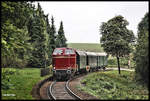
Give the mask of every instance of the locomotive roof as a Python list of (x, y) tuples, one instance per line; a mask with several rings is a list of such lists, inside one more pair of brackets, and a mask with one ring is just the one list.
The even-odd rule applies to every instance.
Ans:
[(108, 54), (104, 52), (101, 53), (95, 53), (99, 56), (106, 56)]
[[(75, 50), (78, 54), (80, 55), (84, 55), (84, 57), (87, 53), (87, 55), (98, 56), (106, 56), (108, 54), (104, 52), (98, 52), (100, 53), (96, 52), (88, 52), (79, 50)], [(72, 48), (60, 47), (62, 48), (55, 48), (58, 49), (70, 49), (74, 50), (74, 49)]]
[(86, 56), (86, 55), (85, 51), (81, 51), (77, 50), (76, 51), (79, 55), (83, 55)]
[(88, 54), (86, 55), (97, 56), (106, 56), (107, 54), (108, 53), (102, 52), (97, 53), (99, 52), (88, 52), (77, 50), (75, 51), (80, 55), (84, 55)]
[(88, 56), (89, 55), (95, 56), (98, 55), (94, 52), (86, 52)]
[(75, 50), (71, 48), (68, 48), (63, 47), (59, 48), (55, 48), (54, 53), (53, 51), (53, 55), (71, 55), (69, 54), (74, 55), (75, 55)]
[(57, 49), (72, 49), (75, 50), (72, 48), (61, 47), (59, 48), (54, 48)]

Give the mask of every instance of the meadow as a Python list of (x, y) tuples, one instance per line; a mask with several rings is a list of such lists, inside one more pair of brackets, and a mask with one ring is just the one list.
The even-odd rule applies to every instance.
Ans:
[(72, 48), (83, 51), (97, 52), (103, 52), (103, 49), (100, 44), (96, 43), (68, 43), (68, 48)]
[(2, 68), (2, 78), (1, 76), (2, 82), (1, 90), (2, 96), (2, 100), (19, 100), (17, 99), (25, 100), (29, 100), (36, 99), (32, 97), (31, 93), (33, 86), (41, 80), (42, 80), (50, 76), (51, 75), (49, 75), (42, 77), (40, 75), (40, 68), (25, 68), (21, 69), (13, 68)]
[(88, 75), (82, 80), (81, 81), (82, 86), (77, 86), (78, 89), (89, 93), (92, 95), (93, 95), (102, 100), (128, 100), (126, 99), (133, 100), (137, 100), (141, 99), (144, 100), (149, 98), (149, 92), (147, 86), (141, 84), (135, 81), (134, 74), (135, 76), (134, 72), (128, 71), (121, 71), (121, 75), (118, 74), (118, 71), (114, 70), (115, 71), (111, 71), (103, 72), (93, 73)]

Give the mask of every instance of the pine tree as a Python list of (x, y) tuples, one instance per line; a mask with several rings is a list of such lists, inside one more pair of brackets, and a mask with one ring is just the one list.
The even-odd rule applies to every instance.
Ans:
[(32, 55), (31, 55), (29, 64), (34, 67), (44, 67), (45, 65), (46, 58), (47, 52), (46, 53), (47, 47), (47, 43), (48, 39), (47, 36), (46, 23), (44, 13), (42, 10), (42, 9), (39, 3), (38, 2), (38, 7), (36, 11), (33, 15), (34, 15), (32, 19), (30, 24), (32, 25), (30, 29), (30, 34), (31, 38), (30, 42), (32, 43), (33, 47)]
[(56, 29), (54, 23), (54, 19), (52, 15), (51, 21), (51, 25), (50, 34), (49, 38), (50, 36), (50, 43), (52, 50), (53, 51), (56, 47), (55, 43), (56, 37)]
[(47, 28), (48, 38), (48, 51), (47, 49), (48, 57), (49, 60), (48, 61), (49, 66), (52, 62), (52, 53), (53, 51), (56, 47), (56, 42), (55, 41), (56, 37), (55, 33), (56, 35), (56, 29), (54, 23), (54, 19), (52, 15), (51, 22), (51, 27), (48, 21), (48, 15), (46, 19), (47, 24)]
[(46, 16), (46, 20), (47, 32), (48, 36), (47, 47), (47, 51), (46, 49), (48, 56), (47, 65), (50, 65), (52, 60), (51, 54), (52, 56), (52, 50), (53, 50), (50, 43), (51, 38), (50, 33), (51, 35), (51, 28), (49, 22), (48, 15)]
[(60, 26), (56, 40), (56, 47), (67, 47), (66, 40), (67, 42), (65, 35), (64, 35), (63, 22), (61, 20)]

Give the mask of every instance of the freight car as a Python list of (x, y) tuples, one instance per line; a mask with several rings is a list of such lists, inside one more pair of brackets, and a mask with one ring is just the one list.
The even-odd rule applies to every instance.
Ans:
[(56, 48), (53, 53), (52, 57), (53, 65), (53, 77), (57, 78), (55, 79), (60, 79), (64, 78), (69, 79), (70, 77), (80, 73), (87, 72), (95, 71), (102, 68), (103, 68), (104, 70), (107, 65), (107, 54), (105, 53), (86, 52), (84, 51), (75, 50), (71, 48)]

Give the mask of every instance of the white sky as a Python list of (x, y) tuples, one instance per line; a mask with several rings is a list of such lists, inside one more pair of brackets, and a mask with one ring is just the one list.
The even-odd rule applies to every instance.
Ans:
[[(122, 15), (129, 23), (128, 29), (132, 30), (136, 36), (137, 31), (137, 27), (139, 22), (141, 21), (144, 16), (146, 12), (149, 12), (148, 7), (149, 9), (148, 1), (132, 2), (113, 2), (88, 2), (90, 1), (82, 2), (58, 2), (42, 1), (44, 2), (39, 2), (44, 12), (44, 14), (49, 14), (49, 21), (51, 24), (51, 16), (53, 15), (55, 23), (56, 31), (58, 31), (60, 24), (61, 21), (63, 21), (65, 35), (67, 39), (67, 43), (100, 43), (100, 37), (99, 26), (100, 26), (102, 22), (106, 22), (110, 19), (117, 15)], [(37, 5), (37, 2), (34, 3)]]

